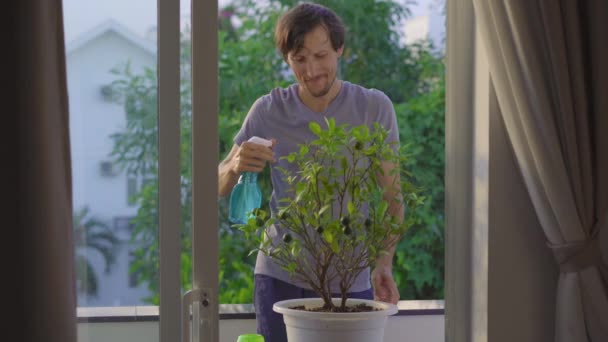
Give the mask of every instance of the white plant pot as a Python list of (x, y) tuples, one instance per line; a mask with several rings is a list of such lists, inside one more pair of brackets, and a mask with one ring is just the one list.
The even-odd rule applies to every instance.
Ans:
[[(281, 301), (274, 304), (273, 310), (283, 315), (289, 342), (382, 342), (388, 316), (393, 315), (398, 312), (397, 305), (372, 300), (354, 299), (348, 299), (347, 305), (353, 305), (364, 303), (381, 310), (367, 312), (345, 313), (315, 312), (293, 309), (289, 307), (304, 305), (307, 308), (322, 307), (323, 301), (319, 298), (306, 298)], [(333, 299), (334, 303), (339, 304), (341, 299)]]

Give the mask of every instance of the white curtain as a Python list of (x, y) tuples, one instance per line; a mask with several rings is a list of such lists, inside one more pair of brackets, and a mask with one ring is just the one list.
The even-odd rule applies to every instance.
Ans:
[(73, 265), (71, 175), (64, 37), (61, 0), (20, 0), (5, 4), (4, 12), (10, 19), (6, 20), (4, 31), (10, 39), (3, 41), (3, 55), (9, 60), (3, 64), (3, 75), (9, 75), (5, 85), (10, 96), (2, 101), (2, 136), (11, 136), (10, 152), (3, 154), (3, 168), (9, 167), (13, 174), (10, 178), (2, 178), (5, 185), (0, 194), (11, 203), (11, 212), (3, 216), (3, 232), (17, 239), (4, 238), (5, 246), (17, 245), (21, 252), (9, 262), (20, 266), (19, 274), (5, 271), (3, 279), (9, 284), (16, 278), (19, 289), (3, 293), (10, 304), (2, 309), (11, 317), (16, 317), (16, 324), (9, 324), (2, 333), (7, 341), (13, 339), (17, 341), (76, 342), (76, 296)]
[(596, 342), (608, 341), (608, 270), (598, 243), (599, 232), (608, 230), (608, 66), (608, 0), (474, 0), (476, 18), (486, 49), (492, 80), (509, 138), (534, 207), (547, 239), (548, 248), (552, 249), (560, 269), (556, 301), (555, 342), (591, 341)]

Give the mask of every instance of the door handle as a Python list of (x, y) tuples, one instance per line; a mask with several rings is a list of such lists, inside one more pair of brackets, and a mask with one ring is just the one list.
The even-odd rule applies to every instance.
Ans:
[(211, 289), (194, 289), (187, 292), (183, 295), (182, 316), (182, 332), (183, 342), (217, 342), (212, 340), (213, 336), (217, 336), (214, 330), (216, 325), (214, 323), (218, 314), (215, 309), (216, 305), (212, 305), (212, 293)]

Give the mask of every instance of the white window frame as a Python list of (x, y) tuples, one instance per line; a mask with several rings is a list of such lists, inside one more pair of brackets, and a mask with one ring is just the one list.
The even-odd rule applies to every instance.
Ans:
[(157, 0), (158, 48), (157, 62), (158, 68), (158, 140), (159, 218), (159, 257), (160, 261), (159, 274), (160, 297), (159, 314), (159, 334), (161, 342), (172, 342), (181, 340), (181, 297), (180, 254), (181, 250), (180, 241), (180, 208), (181, 204), (180, 187), (180, 37), (180, 0)]
[(185, 340), (212, 341), (219, 341), (218, 268), (219, 257), (217, 188), (218, 136), (218, 100), (217, 13), (218, 1), (191, 0), (192, 43), (192, 228), (193, 290), (186, 294), (182, 305), (180, 275), (180, 151), (180, 0), (158, 0), (158, 88), (159, 136), (158, 140), (159, 158), (159, 218), (160, 282), (159, 333), (161, 342), (171, 342)]
[(489, 93), (490, 83), (487, 62), (476, 27), (473, 0), (448, 0), (446, 6), (446, 117), (445, 130), (446, 134), (445, 201), (445, 308), (445, 341), (472, 342), (487, 341), (488, 313), (488, 198), (489, 123), (490, 97)]
[(219, 341), (219, 236), (217, 228), (219, 224), (218, 187), (218, 177), (217, 168), (219, 157), (219, 146), (218, 117), (219, 113), (218, 56), (218, 1), (192, 0), (191, 12), (192, 34), (192, 182), (192, 230), (193, 298), (185, 298), (186, 303), (190, 300), (196, 300), (192, 306), (192, 322), (198, 322), (188, 330), (187, 324), (182, 324), (185, 330), (184, 334), (192, 332), (193, 341)]

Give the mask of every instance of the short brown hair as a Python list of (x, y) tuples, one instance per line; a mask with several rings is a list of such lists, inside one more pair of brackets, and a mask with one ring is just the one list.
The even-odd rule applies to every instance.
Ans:
[(320, 25), (326, 29), (333, 48), (336, 51), (344, 45), (345, 29), (341, 18), (328, 8), (318, 4), (308, 3), (301, 3), (289, 10), (280, 17), (277, 23), (275, 31), (275, 41), (277, 48), (280, 52), (286, 61), (288, 53), (293, 51), (297, 52), (302, 48), (305, 35)]

